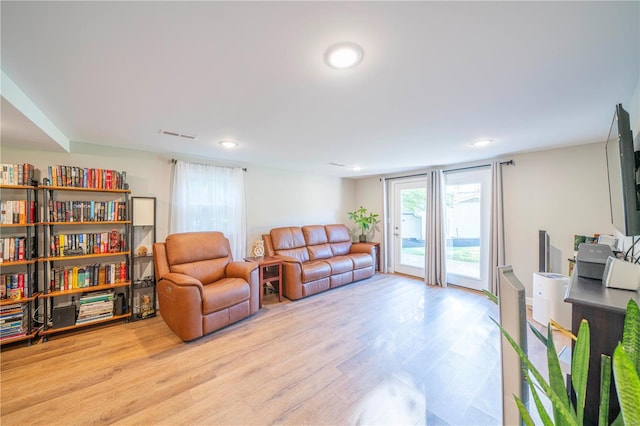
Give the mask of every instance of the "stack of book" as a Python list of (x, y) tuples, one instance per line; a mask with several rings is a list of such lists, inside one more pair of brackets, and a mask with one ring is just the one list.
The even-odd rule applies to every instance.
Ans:
[(8, 304), (10, 305), (5, 305), (0, 308), (0, 340), (8, 339), (26, 335), (27, 328), (25, 320), (24, 305), (20, 304)]
[(107, 291), (103, 292), (96, 292), (83, 295), (80, 299), (80, 305), (78, 317), (76, 321), (76, 325), (87, 323), (113, 317), (114, 302), (113, 304), (114, 296), (113, 291)]

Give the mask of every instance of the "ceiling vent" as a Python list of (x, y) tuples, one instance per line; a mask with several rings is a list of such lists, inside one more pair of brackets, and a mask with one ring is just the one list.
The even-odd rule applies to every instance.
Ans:
[(160, 128), (159, 133), (166, 135), (175, 137), (179, 137), (187, 139), (193, 139), (191, 140), (197, 139), (197, 136), (190, 135), (171, 131), (161, 129)]
[(335, 162), (331, 162), (327, 164), (339, 167), (343, 167), (346, 165), (339, 163)]

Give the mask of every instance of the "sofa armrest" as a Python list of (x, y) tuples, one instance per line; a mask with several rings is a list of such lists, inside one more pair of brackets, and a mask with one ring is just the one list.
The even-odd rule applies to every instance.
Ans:
[(227, 263), (225, 270), (225, 275), (228, 277), (237, 278), (241, 278), (249, 282), (251, 281), (251, 273), (258, 268), (258, 263), (254, 262), (236, 261)]
[(180, 287), (195, 287), (200, 294), (201, 299), (203, 296), (203, 286), (201, 282), (192, 276), (174, 272), (170, 272), (160, 277), (159, 281), (166, 281)]
[(157, 286), (158, 300), (162, 317), (166, 323), (182, 340), (187, 341), (192, 340), (204, 334), (203, 325), (203, 314), (202, 310), (203, 302), (203, 287), (201, 282), (195, 278), (184, 274), (169, 272), (158, 279)]
[(256, 262), (237, 261), (233, 261), (228, 263), (225, 269), (225, 275), (230, 278), (239, 278), (244, 280), (249, 284), (250, 290), (250, 313), (253, 314), (259, 310), (260, 284), (258, 266), (260, 265)]
[(353, 243), (351, 246), (350, 253), (367, 253), (373, 256), (374, 255), (374, 251), (376, 246), (374, 244), (366, 243)]

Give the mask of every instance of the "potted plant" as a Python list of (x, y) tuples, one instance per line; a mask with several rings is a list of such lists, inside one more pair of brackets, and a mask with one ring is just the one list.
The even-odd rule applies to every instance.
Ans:
[[(544, 425), (561, 424), (581, 426), (585, 423), (584, 414), (584, 407), (590, 355), (590, 333), (588, 321), (582, 319), (577, 336), (571, 336), (575, 340), (571, 368), (571, 381), (576, 394), (576, 403), (572, 402), (567, 394), (551, 332), (551, 324), (547, 328), (547, 337), (530, 324), (531, 331), (546, 346), (549, 375), (548, 381), (535, 367), (526, 354), (498, 322), (494, 320), (509, 343), (519, 356), (525, 365), (524, 371), (535, 406), (528, 409), (519, 398), (514, 397), (524, 423), (529, 426), (535, 424), (530, 412), (536, 408)], [(610, 380), (614, 380), (620, 407), (620, 414), (612, 424), (640, 424), (640, 309), (634, 300), (629, 300), (625, 316), (622, 341), (617, 345), (612, 356), (601, 354), (601, 369), (599, 425), (608, 425)], [(552, 405), (552, 415), (547, 412), (540, 399), (540, 392), (548, 397)], [(491, 298), (495, 303), (498, 299), (491, 294)]]
[(347, 212), (349, 219), (355, 222), (362, 232), (359, 236), (359, 242), (366, 242), (366, 233), (376, 225), (379, 221), (378, 219), (379, 215), (374, 213), (368, 212), (367, 209), (360, 205), (360, 208), (355, 210), (351, 212)]

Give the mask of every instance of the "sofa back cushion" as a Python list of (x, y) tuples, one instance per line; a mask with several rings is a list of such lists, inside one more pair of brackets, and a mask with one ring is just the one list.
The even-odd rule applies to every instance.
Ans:
[(328, 240), (331, 247), (332, 253), (335, 256), (348, 254), (350, 251), (352, 243), (348, 228), (342, 224), (335, 224), (331, 225), (325, 225), (325, 229)]
[(195, 232), (171, 234), (165, 239), (165, 248), (169, 271), (193, 276), (205, 285), (225, 277), (225, 268), (228, 263), (233, 260), (228, 239), (220, 232)]
[(310, 260), (326, 259), (332, 257), (332, 253), (331, 248), (328, 243), (328, 240), (324, 226), (320, 225), (308, 225), (302, 227), (303, 233), (309, 254)]
[(309, 256), (301, 227), (282, 227), (272, 229), (270, 232), (271, 241), (275, 254), (292, 257), (302, 262), (309, 261)]

